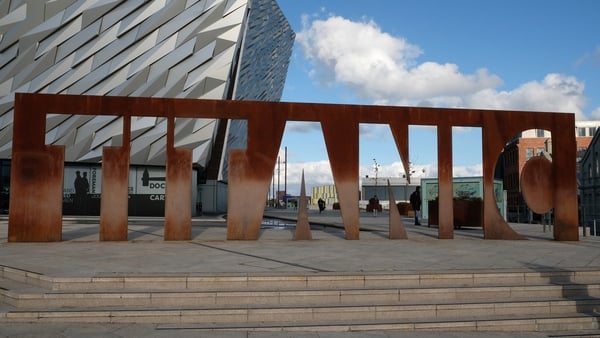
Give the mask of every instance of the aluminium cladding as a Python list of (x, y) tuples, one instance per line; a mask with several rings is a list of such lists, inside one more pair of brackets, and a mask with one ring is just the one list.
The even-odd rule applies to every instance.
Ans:
[[(254, 100), (278, 101), (281, 97), (295, 35), (275, 0), (189, 0), (165, 1), (72, 0), (66, 1), (15, 0), (0, 2), (0, 158), (11, 158), (11, 151), (14, 92), (82, 94), (93, 95)], [(74, 116), (57, 114), (47, 116), (46, 144), (65, 145), (66, 162), (100, 163), (103, 146), (120, 145), (122, 130), (122, 118), (106, 116)], [(166, 119), (141, 116), (132, 120), (131, 164), (164, 165), (166, 150)], [(207, 167), (220, 121), (212, 119), (177, 119), (175, 146), (193, 148), (193, 164)], [(234, 121), (228, 128), (229, 134), (225, 149), (245, 146), (246, 130), (244, 121)]]

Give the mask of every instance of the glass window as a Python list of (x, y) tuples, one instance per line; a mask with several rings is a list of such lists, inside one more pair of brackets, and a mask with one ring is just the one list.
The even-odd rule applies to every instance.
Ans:
[(544, 130), (542, 129), (537, 129), (536, 132), (536, 136), (539, 137), (544, 137), (545, 135)]
[(526, 160), (528, 160), (532, 157), (534, 156), (534, 149), (532, 148), (527, 148), (526, 151)]

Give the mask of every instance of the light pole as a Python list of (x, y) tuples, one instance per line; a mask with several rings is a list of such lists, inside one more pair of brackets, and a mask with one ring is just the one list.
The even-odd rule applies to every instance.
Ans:
[(374, 163), (375, 179), (375, 186), (377, 186), (378, 172), (380, 166), (377, 162), (375, 158), (373, 159)]
[[(403, 175), (406, 180), (405, 181), (405, 200), (409, 199), (408, 198), (408, 186), (410, 182), (410, 179), (411, 175), (416, 173), (416, 170), (413, 169), (413, 164), (409, 160), (408, 165), (408, 170), (405, 171), (407, 172)], [(425, 173), (425, 169), (423, 167), (422, 172), (423, 173)]]

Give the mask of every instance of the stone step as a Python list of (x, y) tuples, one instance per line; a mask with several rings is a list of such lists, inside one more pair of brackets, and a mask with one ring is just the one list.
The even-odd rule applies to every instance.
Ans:
[(204, 332), (234, 331), (255, 332), (293, 332), (345, 332), (378, 331), (408, 331), (412, 333), (419, 331), (437, 331), (448, 332), (452, 331), (473, 332), (493, 332), (497, 334), (502, 331), (515, 332), (552, 332), (553, 337), (600, 337), (600, 318), (596, 316), (577, 314), (570, 316), (546, 316), (542, 318), (535, 316), (522, 316), (518, 319), (508, 318), (482, 318), (475, 320), (407, 321), (395, 321), (383, 320), (346, 322), (342, 321), (334, 321), (326, 323), (305, 323), (297, 322), (279, 323), (275, 325), (264, 324), (242, 325), (204, 324), (159, 324), (156, 329), (163, 332), (171, 332), (175, 334), (179, 332), (194, 332), (200, 335)]
[(445, 288), (364, 289), (318, 290), (230, 291), (194, 291), (190, 290), (133, 292), (118, 291), (108, 292), (74, 292), (48, 291), (44, 289), (28, 287), (19, 290), (17, 285), (4, 284), (0, 280), (0, 301), (15, 307), (32, 309), (47, 308), (76, 307), (82, 308), (91, 307), (113, 307), (117, 306), (134, 307), (193, 306), (231, 306), (274, 305), (284, 306), (301, 305), (318, 305), (322, 304), (337, 305), (360, 304), (439, 304), (457, 302), (465, 303), (501, 300), (525, 301), (533, 299), (548, 300), (600, 298), (600, 284), (581, 285), (577, 284), (555, 285), (503, 286)]
[(195, 274), (152, 275), (130, 274), (109, 274), (86, 277), (52, 277), (0, 265), (0, 277), (57, 291), (144, 290), (180, 290), (184, 289), (197, 290), (248, 290), (315, 289), (402, 288), (459, 287), (494, 286), (529, 285), (581, 284), (597, 283), (600, 281), (600, 271), (591, 270), (569, 271), (471, 272), (439, 273), (399, 273), (341, 274), (325, 273), (303, 274), (247, 274), (217, 275)]
[(405, 273), (335, 274), (331, 273), (214, 275), (206, 274), (106, 274), (88, 277), (51, 277), (36, 273), (0, 266), (0, 323), (21, 322), (52, 323), (151, 323), (174, 329), (215, 330), (276, 331), (313, 330), (317, 331), (378, 330), (457, 330), (470, 331), (503, 330), (518, 331), (597, 330), (600, 320), (600, 271), (535, 271), (424, 273)]
[(133, 309), (122, 308), (77, 310), (56, 309), (36, 310), (7, 310), (0, 314), (0, 322), (47, 322), (110, 323), (201, 324), (217, 324), (257, 326), (266, 325), (280, 325), (284, 323), (312, 323), (319, 326), (325, 323), (345, 321), (350, 322), (384, 321), (398, 323), (461, 321), (467, 321), (532, 318), (536, 319), (586, 316), (599, 317), (596, 310), (600, 308), (600, 299), (581, 300), (533, 301), (456, 304), (382, 305), (286, 307), (184, 308), (159, 309), (155, 308)]

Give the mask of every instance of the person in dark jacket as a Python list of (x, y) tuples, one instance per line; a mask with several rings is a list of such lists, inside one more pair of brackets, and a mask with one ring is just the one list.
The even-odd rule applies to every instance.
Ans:
[(410, 203), (414, 211), (415, 223), (415, 225), (421, 225), (419, 219), (421, 208), (422, 201), (421, 200), (421, 187), (417, 186), (415, 191), (410, 195)]

